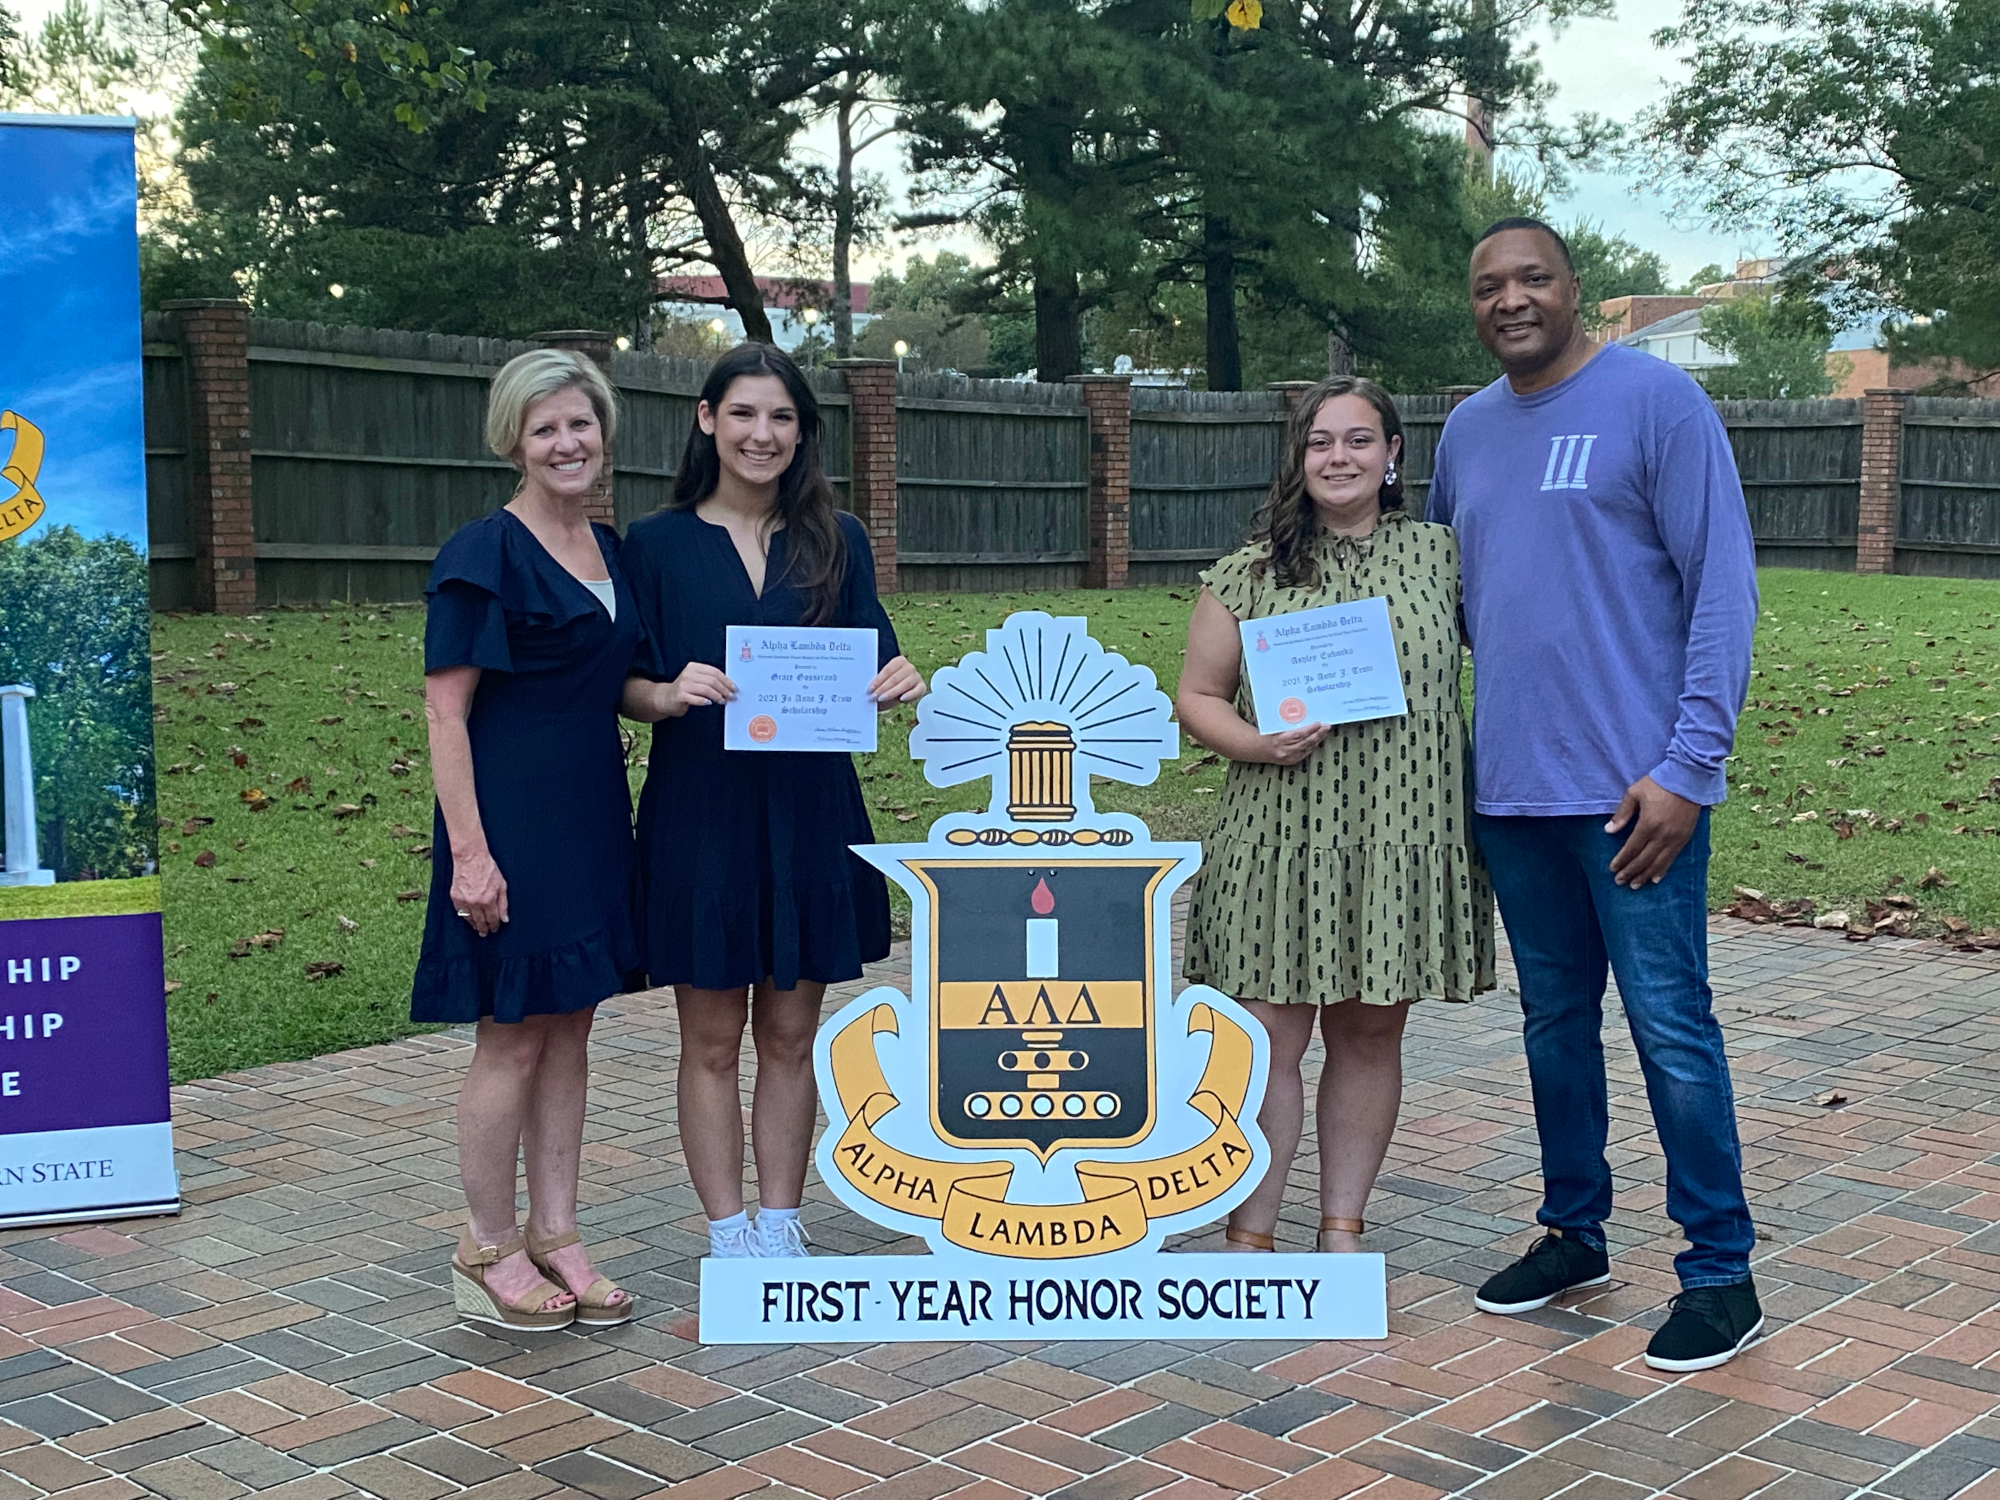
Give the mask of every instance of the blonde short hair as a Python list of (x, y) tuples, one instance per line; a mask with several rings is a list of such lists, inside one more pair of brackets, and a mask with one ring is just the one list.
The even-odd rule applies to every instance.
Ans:
[(546, 348), (529, 351), (510, 360), (493, 379), (489, 392), (485, 434), (489, 448), (500, 457), (512, 460), (519, 446), (527, 412), (534, 405), (568, 388), (581, 388), (588, 396), (601, 426), (607, 447), (616, 435), (617, 401), (614, 389), (600, 367), (585, 355), (569, 350)]

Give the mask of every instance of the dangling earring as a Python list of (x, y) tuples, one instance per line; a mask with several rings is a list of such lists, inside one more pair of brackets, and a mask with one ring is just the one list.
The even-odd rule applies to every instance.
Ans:
[(1383, 482), (1385, 486), (1395, 486), (1398, 481), (1398, 470), (1394, 460), (1390, 460), (1386, 465)]

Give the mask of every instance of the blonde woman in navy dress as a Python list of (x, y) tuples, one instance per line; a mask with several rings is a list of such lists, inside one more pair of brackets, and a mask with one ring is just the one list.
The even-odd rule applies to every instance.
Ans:
[[(617, 534), (588, 520), (584, 504), (598, 492), (616, 413), (614, 391), (593, 363), (568, 351), (538, 350), (512, 360), (495, 379), (488, 402), (487, 443), (521, 472), (519, 490), (505, 507), (460, 529), (439, 552), (427, 589), (426, 714), (438, 803), (430, 900), (411, 1006), (414, 1021), (475, 1024), (475, 1051), (457, 1102), (460, 1169), (471, 1221), (453, 1262), (454, 1303), (465, 1317), (531, 1330), (626, 1321), (633, 1298), (600, 1275), (577, 1235), (577, 1185), (588, 1072), (587, 1043), (597, 1003), (634, 985), (641, 962), (633, 911), (633, 833), (617, 711), (641, 636), (638, 612), (616, 564)], [(516, 1227), (516, 1162), (524, 1154), (529, 1200), (527, 1225)]]
[[(922, 696), (926, 684), (904, 656), (875, 592), (872, 555), (861, 523), (837, 510), (819, 459), (820, 420), (813, 392), (789, 357), (769, 345), (745, 344), (722, 356), (706, 381), (669, 506), (629, 527), (621, 558), (645, 621), (650, 659), (626, 692), (626, 716), (656, 722), (638, 816), (650, 980), (675, 987), (683, 1048), (677, 1082), (681, 1141), (718, 1256), (807, 1254), (799, 1213), (817, 1104), (811, 1053), (826, 984), (856, 978), (891, 947), (885, 878), (848, 850), (873, 838), (851, 756), (827, 753), (725, 752), (721, 705), (735, 694), (723, 662), (728, 625), (870, 627), (878, 633), (878, 671), (868, 691), (883, 711)], [(754, 1227), (745, 1214), (739, 1056), (747, 1023), (758, 1061), (750, 1121), (760, 1206)]]

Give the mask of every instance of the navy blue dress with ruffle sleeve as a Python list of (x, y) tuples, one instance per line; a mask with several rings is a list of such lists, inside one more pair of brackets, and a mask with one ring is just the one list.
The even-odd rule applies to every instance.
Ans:
[[(648, 966), (652, 982), (728, 990), (770, 979), (782, 990), (804, 981), (839, 982), (861, 976), (863, 964), (885, 958), (892, 943), (885, 877), (847, 847), (874, 839), (852, 757), (833, 753), (728, 752), (723, 749), (723, 708), (708, 705), (656, 724), (638, 814), (638, 841)], [(686, 510), (668, 510), (636, 520), (628, 529), (620, 560), (638, 602), (647, 637), (640, 674), (665, 682), (697, 660), (725, 671), (725, 632), (728, 625), (798, 625), (805, 613), (806, 597), (786, 576), (786, 532), (771, 537), (764, 594), (756, 594), (728, 531)], [(900, 654), (894, 630), (877, 597), (872, 554), (860, 521), (843, 513), (838, 518), (847, 549), (840, 605), (829, 626), (877, 630), (879, 666)]]
[(640, 611), (617, 563), (618, 537), (608, 526), (592, 527), (614, 584), (617, 618), (553, 558), (523, 522), (504, 509), (461, 527), (439, 551), (427, 588), (425, 671), (468, 665), (482, 669), (468, 722), (477, 800), (488, 845), (508, 888), (509, 922), (484, 939), (455, 913), (450, 893), (453, 865), (442, 811), (434, 819), (432, 883), (410, 1014), (416, 1022), (468, 1023), (483, 1017), (511, 1023), (532, 1015), (574, 1013), (637, 985), (643, 967), (635, 921), (634, 841), (617, 705), (641, 643)]

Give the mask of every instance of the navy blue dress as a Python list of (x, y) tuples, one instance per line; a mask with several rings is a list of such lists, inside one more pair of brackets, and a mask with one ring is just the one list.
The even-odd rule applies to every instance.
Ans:
[[(648, 969), (653, 983), (727, 989), (772, 979), (781, 990), (806, 980), (832, 983), (860, 977), (863, 964), (886, 957), (892, 941), (885, 878), (847, 848), (874, 839), (851, 756), (832, 753), (724, 752), (722, 707), (703, 706), (656, 724), (637, 818)], [(646, 631), (648, 658), (640, 673), (661, 681), (675, 679), (691, 661), (724, 669), (726, 626), (801, 624), (806, 598), (786, 577), (786, 532), (771, 537), (764, 595), (757, 596), (728, 531), (684, 509), (645, 516), (630, 526), (620, 556)], [(900, 654), (894, 630), (876, 595), (872, 555), (860, 521), (844, 513), (838, 519), (848, 551), (839, 608), (827, 626), (877, 630), (879, 666)]]
[(468, 720), (477, 802), (490, 851), (507, 885), (509, 922), (485, 938), (455, 914), (450, 892), (453, 864), (442, 810), (434, 818), (432, 885), (410, 1011), (415, 1022), (465, 1023), (487, 1015), (500, 1022), (582, 1010), (636, 985), (642, 966), (635, 920), (634, 851), (630, 801), (617, 708), (641, 642), (640, 612), (616, 562), (618, 535), (605, 525), (592, 527), (614, 584), (617, 618), (555, 560), (518, 517), (503, 509), (460, 528), (439, 551), (427, 588), (426, 671), (468, 664), (483, 669)]

